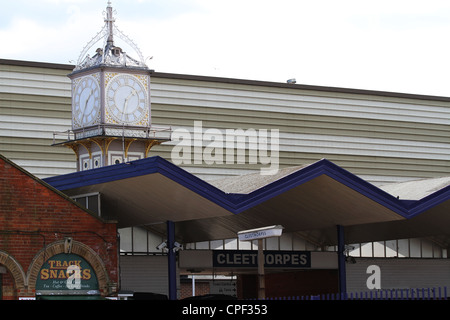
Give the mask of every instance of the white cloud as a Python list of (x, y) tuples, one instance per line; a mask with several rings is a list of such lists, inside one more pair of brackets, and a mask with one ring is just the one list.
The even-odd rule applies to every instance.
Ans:
[[(85, 4), (91, 2), (92, 4), (92, 0), (41, 0), (45, 6), (45, 4), (48, 4), (52, 5), (69, 4), (74, 4), (72, 3), (79, 4)], [(106, 5), (106, 2), (105, 3)]]
[[(167, 72), (210, 75), (261, 80), (282, 81), (295, 77), (298, 83), (444, 95), (450, 95), (445, 76), (450, 70), (448, 59), (450, 48), (445, 40), (450, 30), (450, 2), (435, 0), (425, 2), (416, 0), (376, 1), (344, 0), (340, 1), (322, 0), (313, 1), (291, 0), (268, 1), (264, 0), (192, 0), (188, 1), (128, 0), (112, 0), (113, 5), (117, 12), (117, 26), (137, 43), (145, 56), (155, 56), (148, 65), (158, 71)], [(60, 5), (66, 16), (52, 21), (52, 17), (43, 17), (45, 24), (40, 17), (31, 15), (14, 18), (10, 24), (0, 30), (0, 39), (9, 45), (2, 50), (2, 58), (47, 61), (66, 64), (69, 60), (77, 60), (82, 49), (103, 26), (103, 14), (107, 1), (94, 2), (85, 0), (41, 0), (43, 6)]]

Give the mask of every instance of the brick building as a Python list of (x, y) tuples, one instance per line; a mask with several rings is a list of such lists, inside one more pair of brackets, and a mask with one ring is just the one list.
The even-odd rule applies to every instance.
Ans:
[(113, 294), (118, 288), (118, 248), (116, 223), (112, 221), (103, 221), (64, 195), (4, 157), (0, 156), (0, 299), (11, 300), (23, 298), (45, 298), (77, 295), (78, 298), (96, 298)]

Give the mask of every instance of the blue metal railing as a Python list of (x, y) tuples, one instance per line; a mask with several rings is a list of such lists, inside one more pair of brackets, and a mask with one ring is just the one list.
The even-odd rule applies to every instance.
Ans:
[(441, 300), (448, 299), (447, 291), (447, 287), (433, 287), (431, 288), (398, 289), (373, 290), (369, 291), (346, 293), (325, 294), (302, 296), (269, 297), (265, 300)]

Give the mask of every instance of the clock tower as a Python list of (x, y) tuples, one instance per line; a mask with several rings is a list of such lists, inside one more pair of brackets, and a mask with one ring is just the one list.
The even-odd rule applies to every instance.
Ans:
[[(151, 110), (150, 79), (152, 71), (146, 65), (141, 52), (134, 42), (125, 35), (116, 27), (110, 0), (106, 12), (105, 24), (103, 28), (86, 46), (83, 50), (72, 73), (68, 75), (72, 83), (72, 128), (69, 132), (69, 140), (61, 143), (73, 150), (77, 157), (77, 167), (79, 171), (135, 160), (147, 157), (152, 146), (170, 140), (170, 128), (157, 127), (151, 126)], [(135, 51), (138, 58), (134, 59), (115, 43), (115, 37), (119, 38)], [(87, 53), (91, 48), (103, 39), (103, 47), (97, 49), (92, 57)]]

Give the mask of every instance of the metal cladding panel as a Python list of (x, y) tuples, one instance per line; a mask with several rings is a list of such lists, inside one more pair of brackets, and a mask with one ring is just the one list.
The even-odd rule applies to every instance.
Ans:
[[(306, 164), (325, 158), (377, 185), (423, 178), (450, 176), (450, 147), (448, 139), (450, 132), (450, 98), (338, 88), (323, 87), (185, 75), (153, 73), (151, 79), (152, 124), (191, 129), (194, 121), (202, 121), (205, 130), (210, 128), (222, 130), (239, 128), (276, 129), (280, 130), (279, 163), (281, 168)], [(71, 128), (70, 81), (67, 76), (74, 66), (15, 61), (0, 60), (0, 151), (14, 161), (28, 160), (25, 168), (44, 177), (74, 170), (76, 161), (72, 151), (50, 146), (53, 142), (48, 137), (51, 131), (63, 131)], [(182, 165), (182, 167), (203, 179), (209, 180), (254, 172), (260, 170), (261, 164), (202, 164), (196, 165)], [(171, 152), (176, 142), (162, 144), (151, 149), (151, 153), (171, 160)], [(45, 161), (43, 154), (49, 154), (51, 161), (61, 161), (58, 171), (51, 170), (43, 162), (29, 163), (34, 158)], [(39, 154), (32, 150), (38, 145), (37, 136), (48, 140), (48, 148), (44, 148)], [(68, 164), (70, 155), (74, 165)], [(33, 120), (24, 123), (21, 118)]]
[(347, 292), (370, 292), (367, 286), (367, 280), (374, 272), (367, 268), (374, 265), (379, 267), (381, 290), (386, 289), (404, 289), (427, 288), (441, 288), (450, 286), (450, 261), (447, 259), (431, 259), (393, 258), (389, 259), (383, 258), (355, 258), (355, 263), (346, 263), (347, 283)]
[(7, 67), (4, 65), (0, 65), (0, 80), (2, 84), (0, 91), (1, 92), (16, 94), (23, 94), (25, 92), (30, 95), (40, 95), (58, 97), (71, 97), (71, 89), (70, 80), (66, 77), (67, 73), (67, 70), (61, 70), (45, 68), (24, 67), (16, 66)]
[[(313, 162), (320, 158), (326, 158), (377, 184), (446, 175), (450, 175), (448, 134), (450, 129), (450, 103), (444, 99), (429, 100), (405, 95), (379, 95), (374, 92), (337, 92), (333, 90), (308, 90), (301, 86), (287, 86), (244, 81), (228, 82), (210, 79), (202, 81), (188, 77), (160, 77), (157, 73), (153, 77), (153, 90), (152, 95), (154, 121), (163, 124), (170, 123), (175, 129), (179, 127), (192, 130), (194, 121), (202, 121), (204, 130), (215, 128), (223, 131), (237, 128), (280, 129), (280, 150), (279, 159), (281, 167), (297, 165)], [(229, 166), (183, 166), (204, 179), (220, 178), (235, 172), (255, 172), (259, 166), (234, 164)], [(159, 146), (153, 150), (163, 157), (168, 157), (175, 142)], [(212, 167), (217, 171), (206, 170)]]
[(168, 296), (168, 289), (167, 256), (160, 255), (162, 256), (120, 256), (120, 266), (121, 290), (125, 291), (142, 292), (148, 292), (166, 295)]
[(69, 129), (71, 125), (70, 104), (70, 82), (66, 75), (68, 71), (63, 68), (54, 68), (47, 65), (38, 66), (24, 65), (7, 65), (0, 63), (0, 152), (7, 157), (33, 174), (41, 178), (68, 173), (76, 170), (76, 164), (73, 152), (64, 148), (56, 148), (51, 146), (53, 142), (53, 132), (61, 132)]

